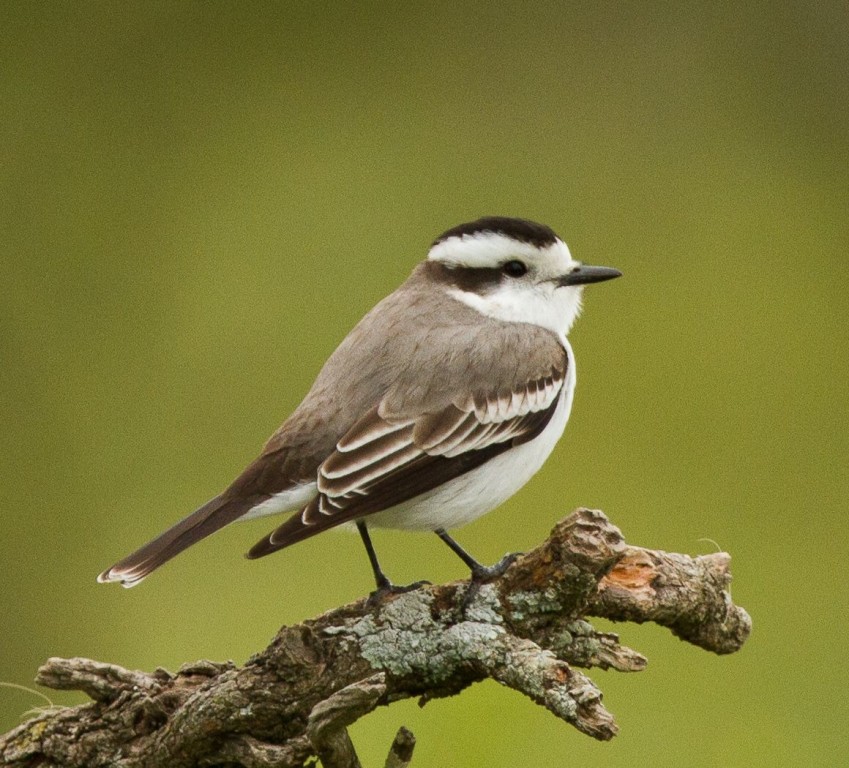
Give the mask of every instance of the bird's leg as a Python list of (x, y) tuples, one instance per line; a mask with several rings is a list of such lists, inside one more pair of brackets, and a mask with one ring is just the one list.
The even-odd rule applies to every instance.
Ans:
[(521, 553), (511, 553), (506, 555), (498, 562), (491, 566), (484, 566), (478, 562), (467, 552), (443, 529), (438, 529), (434, 532), (456, 553), (471, 570), (471, 581), (480, 584), (490, 581), (503, 574)]
[(373, 571), (377, 589), (378, 591), (391, 589), (392, 585), (390, 581), (383, 572), (381, 568), (365, 522), (359, 519), (356, 524), (364, 545)]
[(395, 586), (383, 572), (381, 568), (365, 522), (359, 519), (356, 524), (364, 545), (374, 574), (376, 589), (369, 595), (369, 603), (379, 602), (385, 595), (408, 592), (430, 583), (426, 581), (419, 581), (406, 586)]

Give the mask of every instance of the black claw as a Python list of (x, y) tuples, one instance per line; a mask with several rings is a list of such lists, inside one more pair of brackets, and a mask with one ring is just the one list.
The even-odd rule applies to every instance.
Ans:
[(523, 553), (509, 553), (492, 566), (485, 566), (478, 564), (472, 568), (471, 575), (471, 583), (482, 584), (495, 579), (503, 575), (506, 571)]

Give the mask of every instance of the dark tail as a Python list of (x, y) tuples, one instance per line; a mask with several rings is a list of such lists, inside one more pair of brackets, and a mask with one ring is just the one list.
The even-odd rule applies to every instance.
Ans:
[(100, 574), (97, 578), (100, 583), (119, 582), (125, 587), (135, 586), (153, 571), (190, 546), (242, 516), (256, 503), (256, 499), (249, 501), (245, 499), (227, 499), (219, 495), (208, 502), (157, 537)]

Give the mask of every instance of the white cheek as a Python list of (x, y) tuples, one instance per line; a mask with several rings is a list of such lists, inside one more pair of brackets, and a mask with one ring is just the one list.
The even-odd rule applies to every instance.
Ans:
[(552, 285), (536, 286), (521, 285), (514, 288), (503, 286), (491, 294), (483, 295), (454, 288), (449, 290), (451, 296), (489, 317), (509, 322), (524, 322), (540, 326), (554, 332), (563, 340), (580, 312), (581, 304), (581, 287), (556, 288)]

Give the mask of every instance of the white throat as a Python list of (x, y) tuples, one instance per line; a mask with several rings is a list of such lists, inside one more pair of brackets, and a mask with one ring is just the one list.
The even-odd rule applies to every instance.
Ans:
[(529, 279), (503, 280), (491, 290), (480, 292), (454, 287), (447, 289), (451, 296), (487, 316), (509, 322), (522, 322), (537, 325), (552, 331), (563, 341), (581, 310), (582, 285), (559, 287), (553, 279), (568, 273), (580, 263), (572, 259), (567, 245), (560, 240), (543, 247), (515, 240), (498, 233), (484, 232), (469, 236), (453, 237), (437, 243), (428, 254), (428, 260), (438, 261), (451, 268), (492, 268), (514, 259), (524, 261), (529, 267)]
[(539, 326), (552, 331), (564, 342), (569, 331), (581, 309), (581, 293), (579, 288), (560, 288), (548, 295), (543, 290), (536, 296), (529, 291), (505, 289), (487, 295), (483, 295), (454, 288), (448, 290), (451, 296), (487, 316), (509, 322), (523, 322)]

